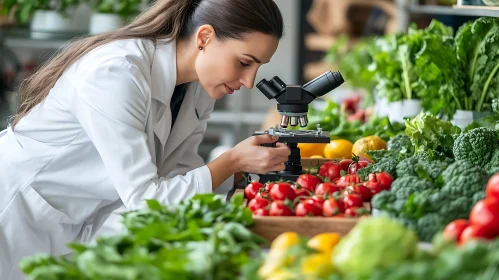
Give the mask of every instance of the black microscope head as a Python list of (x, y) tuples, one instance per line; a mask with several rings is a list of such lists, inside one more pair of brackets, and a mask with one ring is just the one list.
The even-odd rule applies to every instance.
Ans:
[(302, 86), (294, 85), (286, 85), (279, 77), (275, 76), (269, 82), (265, 79), (261, 80), (257, 85), (257, 87), (269, 100), (274, 99), (278, 102), (277, 109), (282, 116), (280, 127), (287, 127), (288, 123), (292, 126), (297, 126), (299, 121), (300, 126), (303, 127), (307, 126), (308, 122), (307, 116), (308, 110), (308, 105), (315, 99), (326, 94), (343, 84), (344, 80), (340, 73), (328, 71)]

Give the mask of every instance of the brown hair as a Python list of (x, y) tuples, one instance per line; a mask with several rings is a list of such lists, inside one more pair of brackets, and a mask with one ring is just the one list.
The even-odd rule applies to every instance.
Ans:
[(213, 26), (218, 39), (222, 40), (229, 39), (244, 39), (244, 35), (254, 31), (275, 36), (280, 39), (283, 35), (283, 21), (282, 16), (276, 4), (271, 0), (158, 0), (129, 24), (115, 31), (78, 40), (72, 43), (29, 77), (21, 85), (22, 99), (12, 124), (12, 128), (34, 107), (43, 101), (64, 71), (80, 58), (95, 48), (116, 40), (136, 38), (154, 40), (158, 39), (181, 40), (190, 37), (198, 27), (204, 24), (209, 24)]

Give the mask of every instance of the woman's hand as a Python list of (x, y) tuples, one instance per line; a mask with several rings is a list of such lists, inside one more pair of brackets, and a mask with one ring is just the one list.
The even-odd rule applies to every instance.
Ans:
[(284, 143), (277, 143), (276, 148), (260, 146), (263, 144), (268, 144), (276, 142), (279, 138), (276, 136), (272, 137), (269, 135), (260, 135), (258, 136), (253, 136), (243, 141), (230, 150), (224, 153), (214, 160), (207, 164), (212, 177), (212, 188), (215, 189), (232, 175), (238, 172), (245, 172), (259, 174), (266, 174), (272, 171), (281, 171), (285, 169), (284, 163), (287, 161), (290, 154), (290, 150)]
[(262, 135), (253, 136), (241, 142), (230, 151), (236, 170), (250, 173), (261, 174), (265, 174), (274, 171), (281, 171), (285, 169), (284, 163), (287, 161), (290, 154), (290, 149), (284, 143), (278, 143), (276, 148), (260, 146), (263, 144), (267, 144), (274, 143), (278, 140), (278, 136)]

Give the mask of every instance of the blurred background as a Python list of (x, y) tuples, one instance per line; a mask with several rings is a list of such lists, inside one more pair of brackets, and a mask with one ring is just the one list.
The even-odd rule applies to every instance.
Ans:
[[(488, 0), (274, 0), (280, 8), (285, 20), (285, 36), (281, 41), (278, 50), (269, 64), (262, 67), (258, 74), (256, 82), (264, 78), (269, 79), (276, 75), (289, 84), (303, 84), (328, 70), (342, 72), (347, 82), (343, 86), (331, 93), (328, 97), (340, 103), (346, 98), (361, 96), (368, 100), (373, 86), (363, 82), (362, 69), (369, 67), (368, 57), (364, 56), (369, 39), (393, 33), (406, 33), (411, 23), (420, 28), (426, 28), (434, 18), (457, 30), (464, 23), (482, 16), (499, 17), (498, 1)], [(0, 20), (0, 130), (8, 125), (9, 117), (14, 114), (20, 97), (17, 90), (22, 80), (44, 62), (49, 59), (68, 41), (79, 37), (111, 30), (120, 26), (148, 4), (149, 0), (98, 0), (94, 1), (72, 0), (3, 0), (0, 5), (4, 13)], [(215, 147), (231, 147), (252, 134), (256, 130), (270, 127), (277, 123), (275, 115), (276, 103), (268, 99), (254, 87), (252, 90), (244, 89), (234, 95), (218, 101), (199, 152), (207, 161)]]

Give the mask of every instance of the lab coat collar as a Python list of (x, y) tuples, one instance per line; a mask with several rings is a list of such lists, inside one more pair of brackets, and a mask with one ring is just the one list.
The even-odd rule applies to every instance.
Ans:
[(175, 41), (168, 43), (157, 41), (156, 48), (151, 70), (152, 84), (151, 93), (152, 99), (159, 101), (166, 109), (163, 114), (154, 124), (154, 132), (160, 141), (163, 147), (163, 159), (167, 158), (194, 130), (199, 124), (195, 106), (200, 85), (197, 82), (189, 83), (186, 93), (173, 128), (171, 128), (172, 117), (171, 114), (170, 104), (176, 81), (176, 46)]
[(176, 82), (176, 41), (174, 40), (168, 43), (163, 40), (158, 40), (156, 43), (156, 47), (151, 68), (152, 76), (152, 83), (158, 85), (158, 87), (152, 89), (151, 95), (152, 99), (156, 100), (165, 105), (169, 106)]

